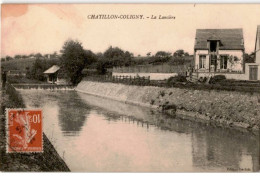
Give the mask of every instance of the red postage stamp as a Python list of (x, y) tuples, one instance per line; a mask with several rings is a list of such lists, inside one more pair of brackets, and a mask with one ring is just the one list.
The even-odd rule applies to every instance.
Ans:
[(43, 150), (43, 125), (42, 110), (36, 109), (7, 109), (6, 115), (7, 121), (7, 151), (8, 153), (17, 152), (42, 152)]

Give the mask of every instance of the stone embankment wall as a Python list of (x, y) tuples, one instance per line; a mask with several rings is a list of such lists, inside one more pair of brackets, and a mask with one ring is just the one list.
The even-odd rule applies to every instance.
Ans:
[(241, 128), (246, 128), (250, 130), (258, 131), (260, 126), (260, 95), (255, 93), (246, 93), (226, 91), (220, 91), (210, 90), (211, 91), (200, 90), (172, 88), (167, 88), (148, 86), (132, 86), (120, 84), (83, 81), (76, 87), (77, 91), (93, 95), (111, 99), (127, 103), (154, 108), (162, 109), (163, 111), (166, 106), (167, 112), (178, 114), (193, 120), (200, 120), (208, 122), (212, 122), (216, 124)]

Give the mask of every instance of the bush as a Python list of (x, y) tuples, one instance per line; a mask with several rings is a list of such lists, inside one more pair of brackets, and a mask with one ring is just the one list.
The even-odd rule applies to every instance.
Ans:
[(186, 76), (179, 75), (177, 76), (168, 78), (167, 80), (167, 84), (170, 85), (175, 84), (177, 82), (187, 82)]
[(227, 79), (226, 78), (224, 75), (217, 75), (213, 77), (212, 76), (209, 82), (210, 84), (214, 84), (220, 82)]
[(162, 111), (171, 110), (177, 111), (175, 110), (177, 110), (177, 106), (173, 104), (169, 105), (167, 104), (165, 104), (160, 107), (162, 107)]
[(164, 97), (165, 93), (164, 91), (161, 91), (159, 92), (160, 96)]
[(202, 83), (205, 83), (207, 81), (207, 77), (200, 77), (198, 81)]

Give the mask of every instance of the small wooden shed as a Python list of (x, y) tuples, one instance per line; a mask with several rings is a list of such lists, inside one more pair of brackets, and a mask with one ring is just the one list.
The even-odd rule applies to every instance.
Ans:
[(56, 84), (58, 79), (58, 72), (60, 69), (60, 67), (56, 65), (53, 65), (53, 66), (46, 70), (44, 73), (47, 77), (47, 82), (49, 83)]

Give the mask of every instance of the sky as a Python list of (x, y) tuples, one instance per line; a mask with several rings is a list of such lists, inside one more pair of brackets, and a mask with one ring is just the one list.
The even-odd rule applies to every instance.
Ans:
[[(149, 52), (155, 53), (160, 50), (171, 52), (181, 49), (183, 49), (193, 55), (196, 29), (227, 28), (243, 28), (243, 32), (245, 44), (245, 50), (249, 53), (254, 51), (257, 25), (260, 25), (260, 4), (160, 4), (32, 4), (28, 5), (10, 4), (4, 4), (1, 8), (1, 56), (5, 57), (6, 55), (13, 56), (17, 54), (26, 54), (36, 53), (49, 54), (56, 51), (59, 53), (65, 41), (71, 39), (80, 41), (85, 49), (88, 49), (96, 53), (105, 51), (109, 46), (118, 47), (124, 50), (128, 50), (136, 55), (140, 55), (144, 56)], [(100, 15), (98, 14), (111, 15), (144, 15), (144, 19), (88, 19), (89, 15)], [(174, 16), (176, 19), (158, 19), (159, 15), (166, 16)], [(157, 17), (157, 19), (151, 19), (152, 15)]]

